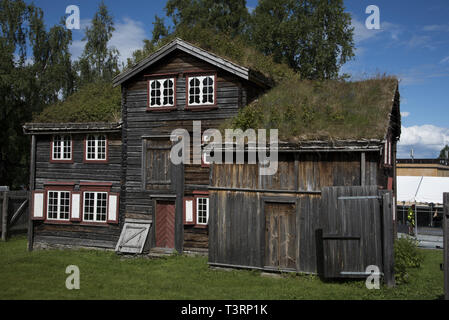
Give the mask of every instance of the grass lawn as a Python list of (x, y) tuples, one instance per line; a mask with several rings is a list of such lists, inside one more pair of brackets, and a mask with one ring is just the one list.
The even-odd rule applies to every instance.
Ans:
[[(93, 250), (46, 250), (26, 252), (26, 237), (20, 236), (11, 239), (6, 243), (0, 243), (0, 299), (199, 299), (203, 300), (210, 299), (226, 300), (237, 299), (412, 299), (439, 299), (443, 294), (443, 272), (438, 269), (444, 258), (441, 250), (424, 250), (425, 260), (420, 269), (412, 269), (410, 273), (410, 283), (391, 289), (383, 287), (379, 290), (366, 290), (364, 281), (334, 282), (323, 282), (315, 276), (307, 276), (287, 275), (281, 278), (272, 278), (262, 277), (259, 271), (234, 270), (230, 271), (209, 269), (205, 257), (174, 256), (162, 259), (133, 258), (124, 259), (112, 252)], [(67, 265), (77, 265), (80, 270), (80, 290), (67, 290), (65, 286), (67, 276), (65, 272)]]

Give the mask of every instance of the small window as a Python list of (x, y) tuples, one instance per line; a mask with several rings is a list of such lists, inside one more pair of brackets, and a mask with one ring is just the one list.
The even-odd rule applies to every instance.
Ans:
[(175, 104), (175, 78), (168, 78), (166, 79), (155, 79), (149, 81), (149, 108), (162, 107), (173, 107)]
[[(206, 150), (204, 150), (204, 146), (203, 145), (202, 156), (202, 166), (206, 166), (204, 167), (210, 166), (211, 161), (210, 158), (212, 155), (213, 151), (211, 152), (206, 152)], [(210, 136), (207, 135), (203, 135), (203, 144), (208, 144), (210, 141)]]
[(106, 222), (107, 218), (107, 208), (108, 210), (107, 204), (108, 192), (84, 192), (83, 197), (84, 197), (83, 214), (83, 220), (90, 222)]
[(200, 225), (207, 225), (208, 221), (209, 213), (209, 199), (205, 197), (200, 197), (196, 198), (196, 208), (197, 224)]
[(88, 135), (86, 139), (85, 159), (89, 161), (106, 161), (107, 159), (107, 140), (105, 136), (103, 135)]
[(188, 80), (189, 91), (188, 94), (188, 105), (192, 106), (203, 105), (215, 105), (215, 76), (210, 75), (208, 76), (201, 76), (189, 77)]
[(52, 148), (52, 160), (62, 160), (66, 161), (72, 159), (72, 144), (71, 137), (66, 135), (56, 135), (53, 137)]
[(70, 210), (70, 192), (66, 191), (48, 191), (47, 196), (47, 220), (69, 220)]

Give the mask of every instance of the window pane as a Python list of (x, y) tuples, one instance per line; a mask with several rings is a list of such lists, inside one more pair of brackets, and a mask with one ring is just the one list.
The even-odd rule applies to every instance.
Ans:
[(47, 215), (49, 219), (57, 219), (58, 198), (58, 194), (59, 193), (50, 191), (49, 193), (48, 191), (48, 198), (47, 211), (48, 215)]
[(207, 224), (208, 216), (208, 198), (198, 198), (197, 201), (197, 223), (200, 224)]
[(85, 192), (84, 195), (84, 220), (89, 221), (93, 221), (94, 219), (94, 217), (95, 193), (91, 192)]
[(60, 219), (69, 219), (70, 207), (70, 193), (68, 192), (61, 192), (60, 195)]

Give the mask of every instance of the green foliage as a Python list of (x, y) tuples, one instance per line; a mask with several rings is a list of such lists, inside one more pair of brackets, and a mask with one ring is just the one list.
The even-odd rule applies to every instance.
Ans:
[(44, 23), (44, 16), (41, 9), (22, 0), (0, 0), (0, 178), (1, 184), (8, 185), (14, 190), (27, 185), (29, 174), (29, 138), (23, 135), (22, 125), (31, 120), (32, 112), (39, 112), (47, 104), (56, 102), (61, 94), (65, 97), (72, 93), (75, 74), (71, 64), (69, 46), (72, 40), (72, 34), (62, 23), (47, 29)]
[(344, 11), (343, 0), (330, 1), (326, 0), (260, 0), (253, 13), (250, 33), (252, 41), (263, 53), (273, 55), (275, 61), (287, 63), (291, 68), (300, 73), (303, 79), (338, 79), (340, 67), (354, 56), (353, 28), (351, 26), (351, 15)]
[(423, 262), (424, 257), (421, 251), (419, 251), (417, 241), (410, 237), (404, 237), (396, 240), (394, 245), (395, 261), (395, 275), (397, 283), (405, 283), (409, 282), (409, 274), (408, 270), (411, 268), (419, 268)]
[(320, 81), (301, 80), (295, 77), (285, 80), (250, 105), (243, 108), (235, 118), (225, 123), (223, 126), (245, 130), (249, 128), (256, 129), (279, 129), (279, 138), (284, 141), (295, 142), (299, 140), (328, 139), (347, 139), (370, 138), (382, 139), (385, 135), (391, 110), (393, 97), (398, 84), (395, 78), (385, 76), (366, 80), (351, 82), (332, 80)]
[(444, 148), (441, 150), (438, 158), (441, 159), (448, 159), (449, 151), (449, 145), (446, 144)]
[(87, 40), (82, 56), (75, 64), (76, 68), (80, 75), (79, 78), (80, 86), (87, 83), (98, 81), (111, 81), (114, 76), (119, 73), (119, 67), (118, 63), (119, 53), (117, 49), (113, 48), (108, 48), (108, 43), (112, 36), (112, 33), (115, 31), (113, 18), (110, 15), (106, 6), (102, 0), (90, 26), (85, 28), (85, 36), (82, 40)]
[(180, 38), (195, 45), (233, 62), (251, 69), (264, 75), (264, 76), (277, 82), (297, 76), (293, 70), (286, 65), (277, 63), (273, 61), (272, 57), (264, 55), (250, 45), (244, 38), (236, 36), (232, 37), (228, 35), (214, 32), (209, 29), (204, 29), (198, 26), (187, 28), (179, 28), (168, 36), (162, 39), (155, 45), (150, 41), (146, 40), (144, 49), (139, 51), (134, 54), (134, 60), (128, 62), (128, 68), (140, 61), (137, 59), (142, 59), (164, 46), (176, 38)]
[(110, 82), (98, 82), (88, 84), (79, 89), (78, 91), (69, 97), (63, 102), (59, 102), (53, 105), (47, 107), (39, 114), (34, 115), (33, 122), (38, 123), (42, 123), (93, 122), (116, 122), (120, 120), (121, 96), (121, 92), (119, 87), (113, 88)]
[(237, 35), (243, 35), (247, 28), (249, 22), (250, 16), (247, 9), (245, 0), (168, 0), (165, 8), (167, 15), (172, 18), (175, 28), (188, 29), (188, 28), (197, 27), (210, 30), (214, 33), (221, 33), (229, 35), (233, 37)]

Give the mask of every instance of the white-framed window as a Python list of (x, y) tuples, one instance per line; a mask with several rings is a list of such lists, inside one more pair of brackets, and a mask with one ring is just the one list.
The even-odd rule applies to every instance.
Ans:
[[(209, 153), (204, 150), (204, 146), (203, 145), (202, 156), (202, 165), (207, 166), (211, 165), (210, 164), (210, 153)], [(203, 144), (208, 144), (210, 141), (210, 136), (208, 135), (203, 135)]]
[(173, 107), (175, 104), (175, 78), (166, 78), (164, 79), (154, 79), (149, 81), (149, 107)]
[(208, 75), (206, 76), (196, 76), (188, 77), (188, 84), (189, 88), (188, 97), (188, 105), (192, 106), (199, 105), (211, 105), (215, 104), (215, 75)]
[(199, 225), (207, 225), (209, 216), (209, 198), (205, 197), (200, 197), (196, 198), (196, 215), (197, 221), (195, 222)]
[(71, 160), (72, 158), (72, 141), (70, 136), (66, 135), (55, 135), (54, 137), (53, 135), (52, 150), (52, 160)]
[(86, 138), (86, 142), (85, 159), (88, 160), (97, 161), (106, 160), (107, 158), (107, 141), (106, 136), (102, 135), (88, 135)]
[(47, 193), (47, 220), (70, 220), (70, 191), (57, 191), (49, 190)]
[(107, 222), (108, 200), (108, 192), (99, 192), (87, 191), (83, 193), (83, 221), (94, 222)]

